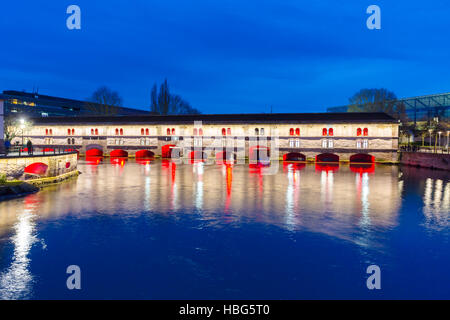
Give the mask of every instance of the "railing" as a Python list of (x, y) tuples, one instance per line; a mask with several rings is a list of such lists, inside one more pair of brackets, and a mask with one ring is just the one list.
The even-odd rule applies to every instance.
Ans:
[(408, 152), (429, 153), (442, 154), (450, 154), (450, 148), (446, 146), (441, 147), (435, 146), (421, 146), (413, 145), (405, 146), (407, 145), (403, 146), (400, 146), (399, 150), (401, 151)]
[(67, 151), (70, 150), (75, 150), (73, 146), (69, 145), (56, 145), (36, 146), (32, 146), (30, 151), (26, 146), (19, 145), (15, 145), (5, 149), (5, 154), (2, 156), (15, 157), (22, 157), (42, 155), (49, 155), (66, 154), (74, 151)]

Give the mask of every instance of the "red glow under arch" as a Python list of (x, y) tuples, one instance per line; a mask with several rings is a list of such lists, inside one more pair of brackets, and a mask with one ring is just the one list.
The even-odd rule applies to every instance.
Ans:
[(306, 161), (306, 157), (304, 154), (296, 152), (290, 152), (292, 153), (288, 153), (284, 155), (283, 156), (283, 161)]
[(357, 163), (374, 163), (375, 161), (375, 157), (369, 154), (355, 154), (350, 157), (350, 162)]
[(27, 173), (39, 175), (43, 175), (47, 172), (48, 166), (46, 164), (39, 162), (31, 164), (25, 168), (24, 172)]
[(120, 149), (115, 149), (117, 150), (112, 150), (110, 153), (110, 157), (121, 157), (125, 158), (128, 157), (128, 152), (124, 150)]

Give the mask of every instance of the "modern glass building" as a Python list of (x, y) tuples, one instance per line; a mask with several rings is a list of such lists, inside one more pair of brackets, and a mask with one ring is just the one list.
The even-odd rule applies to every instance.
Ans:
[[(418, 122), (419, 121), (428, 121), (437, 118), (442, 121), (450, 121), (450, 93), (443, 93), (441, 94), (437, 94), (422, 96), (399, 99), (394, 102), (397, 105), (403, 104), (406, 114), (410, 121)], [(327, 112), (347, 112), (347, 106), (341, 106), (337, 107), (333, 107), (327, 108)]]

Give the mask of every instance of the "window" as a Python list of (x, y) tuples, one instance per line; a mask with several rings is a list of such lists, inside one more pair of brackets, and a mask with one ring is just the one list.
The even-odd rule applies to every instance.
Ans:
[(289, 135), (293, 136), (294, 134), (294, 128), (290, 128), (289, 133)]
[(361, 136), (362, 132), (361, 128), (357, 128), (357, 136)]
[(294, 139), (289, 139), (289, 147), (293, 148), (294, 146)]
[(295, 147), (298, 148), (300, 147), (300, 139), (296, 139), (295, 143)]
[(95, 129), (91, 128), (91, 135), (94, 135), (94, 130)]
[[(123, 135), (124, 133), (123, 128), (121, 128), (120, 131), (120, 135)], [(97, 133), (96, 132), (96, 134), (97, 134)]]
[(76, 129), (72, 128), (72, 135), (75, 135), (75, 130)]
[(363, 134), (364, 136), (368, 136), (368, 128), (364, 128)]
[(72, 138), (72, 144), (75, 144), (75, 140), (76, 139)]
[(255, 130), (255, 135), (259, 135), (259, 130), (260, 129), (256, 128), (255, 128), (254, 132)]
[(45, 129), (45, 135), (48, 135), (49, 134), (49, 130), (47, 129)]
[(147, 137), (149, 134), (149, 130), (150, 129), (146, 128), (146, 133)]
[(172, 128), (172, 135), (175, 135), (175, 128)]
[(119, 135), (119, 130), (117, 127), (115, 130), (115, 135)]
[(144, 135), (144, 128), (141, 128), (141, 135)]
[(295, 129), (295, 133), (298, 137), (300, 134), (300, 129), (298, 128)]
[(227, 128), (227, 135), (231, 135), (231, 128)]
[(328, 142), (328, 148), (333, 148), (334, 146), (334, 141), (331, 139), (329, 139)]
[(198, 132), (197, 128), (194, 128), (193, 130), (193, 134), (195, 137), (198, 133)]
[(141, 138), (140, 141), (140, 143), (142, 146), (145, 145), (145, 138)]
[(368, 141), (369, 140), (365, 139), (363, 141), (363, 148), (366, 149), (368, 148)]
[(265, 133), (264, 132), (264, 128), (261, 128), (260, 131), (260, 135), (264, 135)]
[(71, 144), (71, 139), (69, 137), (67, 140), (67, 144), (71, 145), (69, 144)]
[(51, 135), (53, 134), (52, 129), (49, 130), (49, 131), (50, 136)]
[(171, 133), (171, 132), (170, 128), (167, 128), (167, 135), (170, 135)]
[(322, 133), (323, 136), (327, 136), (327, 129), (325, 128), (323, 128)]
[(199, 135), (203, 135), (203, 131), (201, 127), (199, 130)]
[(99, 135), (99, 132), (97, 127), (95, 130), (95, 135)]
[(328, 130), (328, 134), (329, 136), (333, 136), (333, 128), (329, 128)]
[(322, 141), (322, 148), (327, 148), (328, 144), (327, 145), (327, 140), (325, 139), (323, 140)]
[(356, 143), (356, 147), (357, 149), (361, 149), (362, 145), (361, 140), (357, 140)]
[(226, 129), (224, 128), (222, 128), (222, 135), (225, 136), (226, 134)]
[(68, 129), (68, 135), (71, 135), (71, 129)]

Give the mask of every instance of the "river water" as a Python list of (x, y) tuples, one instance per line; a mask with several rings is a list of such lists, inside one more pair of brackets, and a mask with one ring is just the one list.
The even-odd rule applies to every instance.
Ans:
[[(33, 195), (0, 203), (0, 299), (142, 298), (149, 299), (304, 299), (355, 298), (359, 299), (450, 298), (450, 174), (442, 171), (383, 165), (365, 166), (327, 166), (274, 163), (268, 168), (242, 164), (229, 165), (210, 163), (183, 164), (160, 160), (138, 162), (104, 158), (81, 160), (78, 167), (82, 173), (78, 178), (55, 186), (48, 187)], [(68, 290), (66, 285), (68, 265), (78, 265), (81, 271), (81, 290)], [(369, 265), (379, 265), (381, 290), (368, 290), (366, 283)]]

